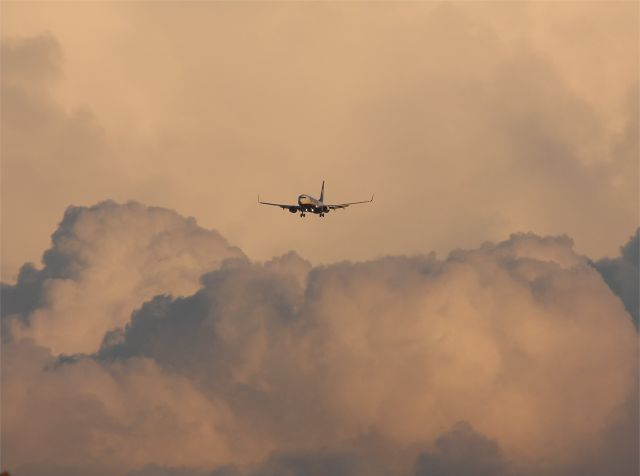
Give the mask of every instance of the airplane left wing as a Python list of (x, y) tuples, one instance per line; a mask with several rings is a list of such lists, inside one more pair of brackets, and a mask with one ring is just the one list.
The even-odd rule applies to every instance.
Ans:
[(260, 201), (260, 197), (258, 195), (258, 203), (273, 206), (278, 206), (282, 208), (284, 210), (288, 210), (293, 213), (298, 211), (301, 208), (297, 205), (281, 204), (266, 202)]
[(371, 199), (369, 200), (353, 202), (344, 203), (340, 204), (335, 204), (325, 205), (331, 210), (348, 208), (347, 207), (351, 205), (366, 203), (369, 203), (373, 201), (374, 196), (372, 195)]

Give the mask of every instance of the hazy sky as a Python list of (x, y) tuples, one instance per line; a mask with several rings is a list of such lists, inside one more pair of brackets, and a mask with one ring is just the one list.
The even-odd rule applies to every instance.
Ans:
[[(23, 261), (38, 262), (52, 230), (69, 204), (90, 205), (104, 199), (135, 200), (171, 208), (219, 231), (255, 259), (265, 259), (293, 248), (315, 263), (404, 253), (443, 252), (521, 231), (572, 235), (578, 251), (594, 257), (613, 255), (637, 225), (638, 9), (634, 2), (353, 3), (75, 2), (3, 2), (2, 276), (12, 281)], [(298, 193), (317, 194), (324, 178), (329, 201), (350, 201), (376, 194), (375, 204), (306, 220), (256, 203), (258, 193), (267, 200), (295, 203)]]
[[(638, 173), (638, 3), (634, 2), (370, 2), (2, 2), (2, 288), (1, 311), (2, 469), (18, 476), (594, 476), (635, 476), (638, 472), (638, 290), (639, 284)], [(376, 195), (375, 203), (303, 219), (279, 209), (258, 206), (256, 198), (293, 203), (299, 193), (317, 194), (324, 179), (327, 201), (352, 201)]]

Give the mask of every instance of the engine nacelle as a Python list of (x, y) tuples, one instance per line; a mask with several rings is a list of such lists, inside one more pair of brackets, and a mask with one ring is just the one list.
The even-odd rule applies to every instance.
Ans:
[(295, 207), (289, 207), (288, 209), (290, 213), (295, 213), (297, 212), (297, 208)]

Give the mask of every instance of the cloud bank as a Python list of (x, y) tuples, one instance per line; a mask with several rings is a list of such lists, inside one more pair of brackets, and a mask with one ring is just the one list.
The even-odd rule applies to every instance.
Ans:
[(44, 475), (322, 475), (574, 475), (637, 474), (637, 334), (622, 301), (613, 293), (588, 259), (575, 253), (571, 238), (515, 234), (504, 241), (452, 252), (442, 260), (433, 255), (396, 256), (315, 267), (294, 253), (255, 263), (217, 234), (171, 211), (132, 203), (103, 202), (93, 207), (70, 207), (54, 235), (41, 269), (26, 265), (17, 284), (3, 287), (2, 401), (3, 465), (17, 474)]
[(3, 287), (3, 313), (12, 320), (12, 333), (22, 337), (31, 337), (35, 343), (49, 348), (56, 353), (91, 353), (99, 345), (106, 331), (125, 324), (133, 310), (154, 295), (164, 293), (187, 294), (196, 290), (202, 273), (215, 269), (225, 259), (245, 256), (238, 248), (232, 247), (217, 232), (200, 228), (193, 218), (185, 218), (170, 210), (154, 207), (146, 207), (134, 202), (121, 205), (111, 202), (104, 202), (92, 207), (69, 207), (52, 238), (52, 246), (43, 254), (43, 268), (38, 270), (31, 264), (23, 265), (16, 285)]

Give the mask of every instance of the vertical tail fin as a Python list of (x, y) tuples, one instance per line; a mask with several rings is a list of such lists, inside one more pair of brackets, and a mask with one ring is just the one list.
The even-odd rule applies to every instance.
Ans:
[(322, 183), (321, 191), (319, 199), (320, 202), (323, 202), (324, 196), (324, 180)]

